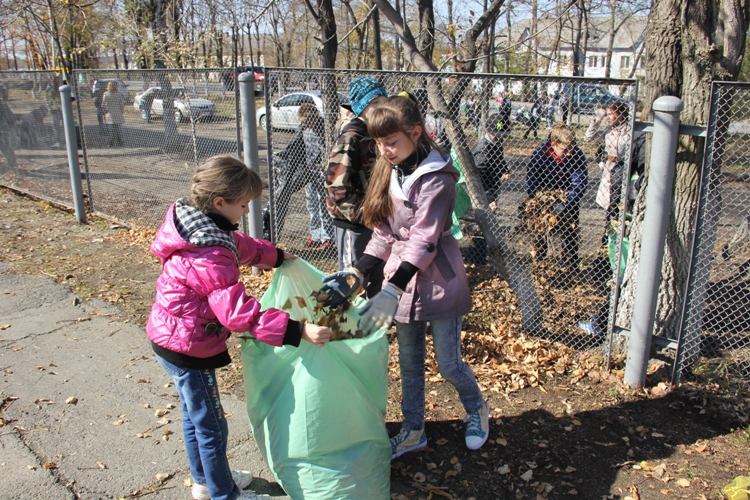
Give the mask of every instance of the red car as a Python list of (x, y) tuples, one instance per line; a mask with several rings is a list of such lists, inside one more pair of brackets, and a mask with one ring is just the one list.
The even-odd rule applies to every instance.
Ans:
[[(265, 80), (264, 69), (262, 66), (256, 66), (246, 65), (246, 66), (237, 66), (237, 72), (241, 73), (253, 71), (255, 80), (255, 91), (256, 95), (262, 95)], [(234, 90), (234, 72), (230, 70), (226, 70), (223, 76), (223, 82), (226, 90)]]

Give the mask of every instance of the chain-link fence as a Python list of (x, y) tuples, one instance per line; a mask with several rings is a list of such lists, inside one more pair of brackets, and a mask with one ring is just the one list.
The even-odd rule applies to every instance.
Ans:
[(0, 179), (1, 184), (69, 207), (73, 205), (62, 117), (59, 88), (62, 83), (54, 72), (0, 72)]
[[(429, 134), (451, 155), (466, 179), (459, 181), (456, 230), (468, 269), (474, 295), (475, 311), (492, 331), (522, 328), (581, 349), (602, 344), (606, 336), (611, 306), (610, 297), (621, 233), (626, 231), (627, 188), (636, 93), (636, 82), (629, 80), (600, 81), (544, 77), (307, 70), (266, 68), (267, 106), (257, 111), (258, 126), (266, 131), (273, 176), (270, 219), (274, 240), (331, 271), (336, 265), (336, 250), (331, 227), (317, 222), (329, 218), (320, 201), (322, 177), (336, 133), (334, 126), (348, 101), (347, 83), (363, 74), (380, 80), (391, 95), (406, 91), (418, 101)], [(312, 154), (305, 149), (303, 134), (317, 134), (321, 153)], [(363, 189), (367, 182), (354, 170), (344, 181)], [(323, 118), (322, 125), (302, 125), (308, 111)], [(608, 128), (607, 109), (613, 113)], [(553, 127), (564, 123), (568, 130)]]
[(713, 87), (705, 156), (700, 189), (700, 200), (682, 329), (676, 369), (677, 380), (682, 375), (689, 379), (697, 377), (726, 380), (731, 377), (750, 378), (750, 83), (715, 83)]
[(77, 109), (81, 125), (86, 181), (93, 210), (130, 223), (146, 226), (159, 225), (170, 202), (188, 193), (191, 176), (195, 168), (207, 158), (217, 154), (238, 154), (238, 131), (235, 93), (226, 89), (221, 70), (131, 70), (127, 71), (75, 71), (73, 77), (76, 87)]

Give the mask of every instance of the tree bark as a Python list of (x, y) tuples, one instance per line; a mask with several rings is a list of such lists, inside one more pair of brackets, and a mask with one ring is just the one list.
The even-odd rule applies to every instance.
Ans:
[[(659, 96), (668, 95), (680, 97), (686, 106), (680, 118), (684, 124), (707, 124), (712, 80), (736, 80), (743, 59), (750, 7), (750, 0), (654, 0), (647, 24), (645, 106), (650, 118), (652, 102)], [(677, 338), (690, 258), (689, 250), (693, 234), (693, 221), (697, 207), (701, 165), (705, 140), (697, 137), (681, 136), (678, 147), (673, 203), (666, 239), (661, 282), (653, 334)], [(635, 206), (628, 260), (629, 264), (622, 286), (623, 291), (618, 308), (618, 324), (629, 329), (639, 259), (646, 188), (641, 190)]]

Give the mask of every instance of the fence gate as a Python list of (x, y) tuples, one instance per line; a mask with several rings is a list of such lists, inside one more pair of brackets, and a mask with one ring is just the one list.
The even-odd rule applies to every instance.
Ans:
[(730, 378), (750, 379), (750, 83), (713, 82), (710, 112), (700, 190), (699, 207), (696, 218), (694, 244), (680, 338), (673, 380), (677, 383), (681, 377), (726, 380)]

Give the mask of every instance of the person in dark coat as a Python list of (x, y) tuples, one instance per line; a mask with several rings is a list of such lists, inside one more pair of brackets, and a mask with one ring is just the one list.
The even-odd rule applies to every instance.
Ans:
[(491, 201), (495, 199), (499, 192), (500, 181), (507, 179), (509, 171), (504, 155), (503, 143), (505, 138), (510, 135), (511, 127), (509, 119), (504, 121), (499, 113), (494, 113), (487, 118), (485, 135), (471, 151), (485, 191)]
[(542, 97), (538, 97), (532, 107), (530, 111), (529, 127), (524, 134), (524, 139), (527, 139), (530, 133), (533, 132), (535, 138), (539, 137), (538, 136), (538, 130), (544, 107), (544, 102)]
[[(553, 207), (554, 212), (558, 215), (559, 219), (553, 232), (562, 239), (562, 253), (563, 265), (572, 268), (577, 268), (579, 261), (578, 253), (579, 243), (580, 203), (588, 183), (587, 160), (582, 150), (578, 147), (574, 133), (569, 126), (561, 124), (553, 126), (548, 139), (534, 152), (527, 167), (525, 190), (531, 199), (539, 192), (551, 190), (563, 190), (566, 194), (566, 201), (557, 203)], [(539, 238), (534, 243), (538, 260), (547, 256), (547, 238)]]

